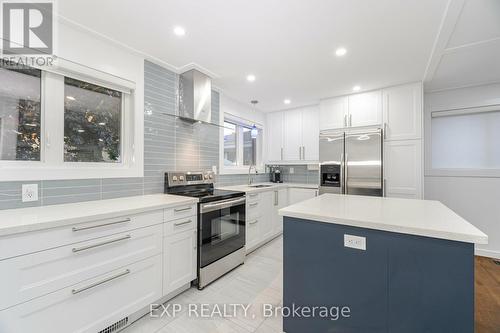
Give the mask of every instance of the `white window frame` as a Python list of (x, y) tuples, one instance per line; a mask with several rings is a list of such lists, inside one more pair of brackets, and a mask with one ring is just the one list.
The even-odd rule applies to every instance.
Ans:
[(220, 159), (219, 163), (220, 167), (220, 174), (248, 174), (249, 165), (243, 165), (243, 132), (242, 127), (252, 128), (253, 124), (259, 129), (259, 134), (256, 140), (257, 149), (256, 156), (256, 167), (258, 172), (261, 173), (265, 172), (265, 168), (263, 156), (263, 137), (264, 129), (262, 125), (252, 121), (243, 119), (226, 113), (223, 117), (221, 124), (223, 127), (225, 122), (229, 122), (236, 125), (236, 145), (237, 165), (233, 166), (228, 166), (224, 165), (224, 128), (221, 128), (220, 133), (220, 155)]
[[(0, 160), (0, 181), (21, 181), (71, 179), (110, 178), (143, 177), (143, 153), (137, 149), (139, 139), (136, 125), (136, 111), (134, 105), (135, 83), (121, 78), (58, 58), (57, 66), (37, 68), (42, 70), (41, 81), (41, 145), (40, 149), (41, 157), (40, 161), (14, 161)], [(121, 161), (117, 163), (93, 162), (64, 162), (64, 80), (65, 76), (122, 92), (121, 148), (120, 153)]]

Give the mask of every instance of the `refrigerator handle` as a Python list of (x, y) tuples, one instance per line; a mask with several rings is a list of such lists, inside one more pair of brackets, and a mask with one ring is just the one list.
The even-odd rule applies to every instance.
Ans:
[(345, 159), (344, 166), (345, 170), (344, 171), (344, 185), (345, 191), (344, 189), (345, 194), (348, 194), (348, 154), (345, 154)]
[(341, 153), (340, 160), (340, 194), (344, 194), (344, 155), (345, 154)]
[(386, 179), (384, 179), (382, 180), (383, 184), (382, 189), (383, 193), (382, 196), (385, 197), (386, 197)]

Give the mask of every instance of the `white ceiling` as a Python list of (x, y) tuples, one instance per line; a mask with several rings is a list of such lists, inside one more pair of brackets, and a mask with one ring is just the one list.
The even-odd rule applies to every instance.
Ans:
[[(447, 4), (447, 0), (230, 0), (65, 0), (58, 2), (58, 10), (62, 16), (145, 53), (180, 70), (193, 63), (214, 74), (214, 84), (232, 97), (243, 102), (258, 98), (260, 109), (267, 111), (286, 108), (282, 99), (289, 98), (292, 102), (287, 108), (315, 103), (321, 98), (350, 93), (353, 86), (357, 84), (367, 90), (404, 82), (422, 80)], [(171, 33), (176, 24), (186, 28), (186, 36), (179, 38)], [(343, 58), (336, 58), (333, 51), (340, 46), (346, 47), (349, 53)], [(245, 78), (250, 72), (258, 78), (250, 84)], [(473, 33), (462, 38), (475, 39)], [(440, 80), (441, 75), (438, 71), (435, 77)]]
[(431, 59), (432, 68), (427, 74), (425, 86), (426, 90), (432, 91), (460, 87), (472, 86), (496, 82), (500, 82), (500, 0), (453, 0), (444, 21), (444, 26), (438, 39), (438, 45)]

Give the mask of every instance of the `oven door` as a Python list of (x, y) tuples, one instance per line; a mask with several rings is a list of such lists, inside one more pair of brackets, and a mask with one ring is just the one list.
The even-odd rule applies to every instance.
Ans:
[(231, 199), (210, 203), (200, 204), (199, 233), (199, 267), (202, 268), (245, 246), (245, 197)]

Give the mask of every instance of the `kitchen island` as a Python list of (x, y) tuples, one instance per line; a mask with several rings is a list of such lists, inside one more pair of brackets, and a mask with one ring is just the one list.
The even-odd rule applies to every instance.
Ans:
[[(474, 332), (474, 245), (487, 243), (487, 236), (441, 203), (434, 201), (326, 194), (281, 209), (279, 214), (284, 216), (284, 257), (283, 306), (291, 309), (299, 307), (307, 309), (304, 314), (284, 316), (283, 329), (286, 333), (307, 332)], [(331, 310), (328, 315), (310, 314), (314, 307), (325, 307)]]

